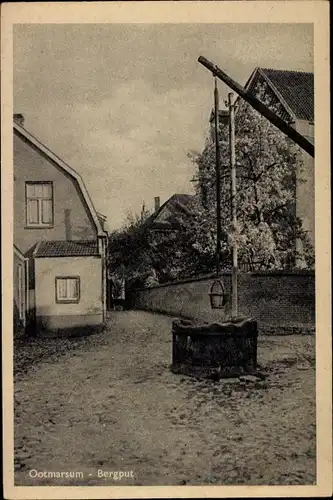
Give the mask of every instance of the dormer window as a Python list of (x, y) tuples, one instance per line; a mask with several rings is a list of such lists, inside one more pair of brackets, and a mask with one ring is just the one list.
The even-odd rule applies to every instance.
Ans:
[(53, 182), (26, 182), (26, 209), (27, 227), (53, 227)]

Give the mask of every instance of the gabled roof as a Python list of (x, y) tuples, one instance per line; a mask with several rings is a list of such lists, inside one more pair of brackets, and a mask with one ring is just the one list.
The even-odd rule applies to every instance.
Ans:
[(99, 212), (97, 212), (97, 216), (99, 220), (100, 224), (102, 228), (105, 233), (108, 233), (107, 218), (108, 217), (104, 215)]
[(193, 214), (193, 204), (194, 196), (187, 194), (174, 194), (163, 204), (161, 206), (157, 212), (153, 214), (145, 221), (144, 225), (152, 230), (175, 229), (181, 228), (183, 222)]
[(83, 180), (81, 176), (74, 169), (68, 165), (24, 128), (14, 121), (13, 127), (15, 132), (29, 142), (36, 148), (40, 150), (46, 156), (61, 169), (71, 176), (77, 183), (85, 201), (90, 213), (96, 227), (97, 233), (100, 236), (106, 236), (104, 232), (92, 201), (87, 190)]
[(270, 68), (256, 68), (244, 87), (250, 90), (254, 87), (260, 76), (264, 79), (280, 103), (282, 104), (286, 111), (294, 120), (297, 119), (309, 121), (314, 121), (314, 77), (313, 73), (297, 71), (269, 69)]
[(81, 240), (77, 241), (41, 241), (37, 246), (34, 253), (34, 257), (40, 258), (47, 257), (64, 257), (87, 256), (98, 256), (99, 254), (98, 246), (96, 241), (84, 241)]
[[(218, 113), (220, 123), (228, 123), (229, 117), (229, 111), (227, 110), (220, 109)], [(209, 121), (212, 122), (215, 118), (215, 111), (216, 110), (212, 109)]]
[(27, 260), (27, 258), (19, 248), (14, 244), (13, 247), (14, 251), (14, 255), (15, 253), (22, 261)]
[(314, 121), (314, 77), (313, 73), (295, 71), (291, 71), (268, 69), (262, 69), (262, 71), (270, 81), (272, 85), (281, 96), (283, 101), (286, 103), (293, 112), (296, 118), (309, 121)]

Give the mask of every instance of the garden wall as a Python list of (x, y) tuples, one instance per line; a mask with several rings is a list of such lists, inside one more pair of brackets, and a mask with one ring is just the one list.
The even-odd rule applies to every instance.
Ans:
[[(313, 333), (315, 326), (315, 273), (310, 271), (280, 272), (241, 273), (238, 278), (238, 302), (239, 316), (250, 316), (258, 320), (259, 332), (284, 334), (295, 333)], [(211, 276), (180, 281), (132, 291), (131, 301), (134, 308), (158, 312), (191, 319), (198, 321), (220, 321), (230, 317), (231, 305), (231, 273), (224, 273), (220, 278), (228, 295), (228, 301), (223, 309), (211, 310), (209, 295), (210, 288), (215, 278)]]

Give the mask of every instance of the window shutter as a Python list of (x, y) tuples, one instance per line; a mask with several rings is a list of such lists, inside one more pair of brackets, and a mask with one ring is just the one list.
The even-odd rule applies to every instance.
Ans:
[(68, 298), (73, 299), (77, 299), (79, 295), (78, 288), (78, 281), (75, 277), (74, 279), (68, 279)]
[(58, 277), (57, 282), (57, 295), (58, 299), (66, 299), (67, 297), (67, 286), (66, 279), (59, 279)]
[(35, 186), (37, 185), (33, 184), (26, 184), (26, 193), (28, 198), (33, 197), (37, 196), (35, 194)]
[(51, 198), (52, 196), (52, 184), (50, 183), (46, 183), (41, 185), (42, 187), (42, 192), (41, 196), (44, 198)]
[(31, 199), (27, 201), (27, 213), (28, 223), (31, 224), (38, 224), (39, 220), (38, 207), (38, 200)]
[(44, 185), (42, 184), (36, 184), (34, 185), (34, 189), (35, 191), (34, 196), (38, 198), (43, 198), (43, 191)]
[(52, 201), (50, 200), (42, 200), (42, 223), (47, 224), (51, 224), (52, 222)]
[(53, 186), (52, 182), (26, 182), (26, 203), (27, 221), (27, 225), (38, 226), (51, 226), (53, 223)]
[(80, 289), (79, 291), (80, 283), (80, 279), (75, 277), (76, 278), (60, 278), (60, 277), (56, 279), (56, 299), (61, 302), (75, 302), (79, 300), (80, 296)]

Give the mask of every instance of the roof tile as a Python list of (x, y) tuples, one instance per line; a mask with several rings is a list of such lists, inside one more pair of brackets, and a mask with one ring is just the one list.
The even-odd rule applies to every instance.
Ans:
[(314, 77), (313, 73), (296, 71), (280, 70), (261, 68), (261, 70), (271, 82), (294, 113), (297, 119), (312, 121), (314, 120)]
[(183, 222), (193, 214), (193, 204), (194, 196), (187, 194), (174, 194), (161, 206), (157, 213), (152, 214), (145, 222), (145, 225), (150, 227), (153, 229), (176, 229), (181, 227)]
[(77, 241), (42, 241), (39, 245), (36, 252), (35, 257), (63, 257), (86, 256), (98, 256), (99, 254), (98, 246), (96, 241), (79, 240)]

